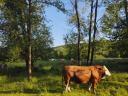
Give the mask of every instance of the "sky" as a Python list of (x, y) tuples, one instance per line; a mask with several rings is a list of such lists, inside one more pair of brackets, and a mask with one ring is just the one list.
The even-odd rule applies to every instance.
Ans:
[[(70, 29), (70, 27), (67, 22), (68, 18), (68, 16), (60, 11), (59, 11), (54, 7), (48, 7), (46, 10), (46, 16), (49, 22), (48, 21), (48, 26), (51, 26), (51, 30), (52, 36), (54, 40), (53, 41), (53, 46), (57, 46), (64, 45), (64, 39), (63, 41), (64, 35), (68, 33)], [(70, 4), (69, 0), (65, 0), (64, 2), (66, 7), (70, 8), (71, 5)]]
[[(70, 32), (71, 28), (71, 27), (68, 23), (68, 21), (69, 17), (65, 14), (57, 10), (56, 8), (52, 7), (48, 7), (46, 10), (46, 16), (49, 22), (47, 23), (49, 27), (50, 26), (51, 26), (51, 30), (50, 30), (52, 34), (53, 40), (54, 38), (53, 42), (53, 46), (55, 47), (56, 46), (64, 45), (64, 39), (63, 39), (65, 35), (69, 32)], [(71, 8), (70, 0), (64, 0), (65, 7), (68, 9), (72, 9)], [(104, 8), (100, 8), (99, 10), (98, 8), (98, 19), (101, 18), (104, 12)], [(87, 11), (83, 14), (85, 14), (89, 13), (89, 8), (87, 8), (91, 6), (85, 5), (88, 6), (85, 10)], [(84, 3), (79, 3), (78, 7), (79, 6), (80, 8), (83, 4)]]
[(51, 25), (51, 30), (52, 36), (54, 40), (53, 44), (54, 42), (54, 46), (57, 46), (65, 44), (64, 43), (63, 39), (64, 35), (68, 32), (69, 28), (68, 23), (67, 25), (67, 21), (68, 17), (64, 14), (61, 12), (56, 12), (56, 9), (52, 7), (53, 8), (48, 8), (48, 11), (46, 15), (48, 20), (50, 20), (48, 24), (50, 27)]

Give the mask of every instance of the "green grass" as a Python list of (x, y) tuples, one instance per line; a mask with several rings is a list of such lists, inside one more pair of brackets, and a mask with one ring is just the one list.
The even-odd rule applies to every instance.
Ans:
[[(124, 96), (128, 96), (128, 73), (126, 72), (113, 72), (111, 77), (107, 77), (106, 79), (101, 81), (98, 85), (96, 91), (97, 92), (96, 95), (95, 95), (91, 92), (88, 92), (87, 89), (87, 85), (82, 85), (78, 86), (77, 84), (73, 83), (71, 86), (72, 92), (67, 93), (63, 92), (64, 88), (62, 88), (61, 75), (61, 73), (62, 65), (69, 62), (53, 61), (55, 62), (39, 61), (37, 62), (36, 63), (36, 67), (39, 69), (34, 69), (33, 73), (33, 77), (31, 82), (28, 82), (26, 78), (25, 73), (24, 63), (7, 63), (10, 64), (9, 67), (8, 72), (2, 73), (0, 75), (0, 96)], [(106, 64), (109, 62), (110, 69), (115, 69), (110, 66), (113, 66), (112, 67), (117, 64), (122, 67), (118, 67), (120, 68), (127, 68), (127, 64), (126, 66), (125, 62), (123, 66), (122, 60), (121, 63), (112, 63), (118, 61), (112, 61), (112, 62), (108, 61), (107, 63), (105, 60)], [(110, 65), (110, 64), (112, 64), (114, 65)], [(122, 64), (122, 65), (120, 65), (118, 64)], [(102, 61), (97, 61), (100, 62)]]

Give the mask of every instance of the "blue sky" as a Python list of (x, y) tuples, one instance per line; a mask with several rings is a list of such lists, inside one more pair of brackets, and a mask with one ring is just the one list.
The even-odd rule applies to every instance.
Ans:
[[(48, 25), (51, 26), (51, 30), (52, 36), (54, 40), (53, 42), (53, 46), (57, 46), (64, 45), (64, 40), (63, 40), (65, 33), (66, 35), (69, 31), (70, 33), (71, 27), (67, 22), (69, 17), (65, 14), (57, 10), (56, 8), (52, 7), (48, 7), (46, 10), (46, 16), (48, 20), (49, 20)], [(65, 3), (65, 7), (69, 9), (71, 9), (71, 5), (69, 0), (65, 0), (64, 3)], [(98, 18), (102, 17), (102, 16), (104, 12), (104, 8), (100, 8), (98, 12)], [(86, 5), (86, 9), (85, 7), (86, 12), (82, 15), (88, 15), (86, 14), (90, 12), (88, 12), (90, 7), (90, 6)], [(81, 5), (86, 3), (79, 3), (79, 6), (83, 6)]]
[[(56, 8), (52, 7), (48, 7), (46, 11), (46, 14), (47, 18), (49, 21), (48, 25), (51, 26), (51, 29), (53, 40), (54, 38), (53, 45), (54, 46), (64, 45), (64, 40), (63, 39), (65, 34), (67, 34), (69, 32), (70, 28), (67, 22), (68, 18), (69, 17), (65, 14), (57, 10)], [(67, 0), (63, 3), (65, 3), (66, 7), (70, 8), (70, 5), (69, 0)]]
[(54, 38), (54, 46), (63, 45), (64, 44), (63, 39), (64, 35), (68, 32), (69, 28), (67, 23), (67, 19), (68, 17), (64, 14), (61, 12), (57, 12), (55, 8), (52, 7), (51, 9), (51, 7), (46, 10), (48, 11), (46, 15), (47, 15), (47, 19), (50, 20), (48, 24), (50, 26), (51, 26), (52, 37)]

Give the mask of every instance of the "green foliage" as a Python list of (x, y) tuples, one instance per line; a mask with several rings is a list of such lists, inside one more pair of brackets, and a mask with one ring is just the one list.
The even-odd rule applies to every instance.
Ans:
[[(28, 42), (28, 38), (27, 40), (28, 34), (28, 19), (31, 18), (32, 28), (32, 62), (33, 62), (37, 59), (47, 59), (50, 57), (51, 53), (52, 49), (51, 51), (52, 40), (53, 38), (51, 37), (50, 28), (45, 24), (48, 23), (45, 17), (45, 8), (49, 5), (56, 7), (57, 9), (63, 11), (61, 12), (66, 12), (66, 11), (63, 4), (60, 0), (56, 0), (52, 1), (51, 0), (37, 1), (32, 0), (31, 13), (32, 13), (30, 18), (28, 12), (28, 5), (26, 0), (22, 1), (12, 0), (4, 0), (4, 4), (3, 2), (0, 10), (1, 12), (0, 18), (1, 22), (0, 23), (0, 32), (1, 32), (0, 36), (2, 44), (2, 46), (6, 47), (9, 54), (9, 56), (6, 56), (10, 59), (14, 59), (19, 57), (19, 55), (19, 53), (21, 57), (19, 58), (25, 59), (26, 57)], [(20, 49), (21, 50), (14, 50), (14, 47), (16, 47)], [(7, 52), (3, 53), (3, 54), (7, 54), (5, 53)], [(2, 57), (4, 55), (0, 56)], [(17, 52), (18, 54), (16, 54)]]
[[(77, 42), (78, 36), (78, 34), (74, 32), (70, 32), (69, 34), (66, 34), (65, 38), (64, 36), (65, 45), (67, 50), (67, 54), (66, 58), (69, 59), (73, 59), (71, 58), (76, 59), (77, 57), (77, 44), (78, 40)], [(87, 50), (87, 45), (84, 39), (84, 35), (81, 34), (80, 42), (81, 41), (80, 47), (81, 59), (85, 59), (85, 58), (87, 55), (87, 53), (85, 53)]]
[[(121, 47), (118, 48), (117, 45), (116, 47), (117, 43), (116, 41), (105, 40), (107, 39), (102, 38), (96, 41), (96, 48), (95, 59), (111, 58), (119, 58), (123, 56), (125, 52), (120, 52), (117, 50), (123, 48)], [(76, 54), (77, 49), (77, 45), (74, 43), (78, 41), (74, 41), (76, 40), (75, 36), (70, 35), (66, 37), (68, 38), (67, 39), (65, 38), (66, 39), (65, 42), (67, 42), (66, 45), (55, 47), (57, 48), (54, 48), (55, 51), (53, 52), (54, 56), (53, 58), (57, 58), (60, 57), (59, 54), (60, 52), (63, 56), (61, 57), (68, 59), (74, 58), (75, 60), (77, 57), (77, 52)], [(80, 48), (81, 56), (81, 60), (84, 59), (84, 61), (87, 57), (87, 43), (81, 43)]]
[(82, 43), (80, 46), (80, 54), (81, 60), (85, 60), (87, 57), (87, 43)]
[(63, 46), (54, 47), (52, 53), (52, 58), (57, 59), (61, 59), (66, 58), (67, 54), (68, 54), (67, 51), (66, 47), (62, 45)]
[(118, 2), (112, 1), (110, 1), (112, 2), (107, 4), (105, 13), (102, 20), (102, 31), (106, 33), (104, 34), (107, 34), (110, 38), (111, 39), (115, 41), (115, 45), (114, 43), (112, 50), (113, 49), (111, 53), (116, 52), (115, 53), (115, 56), (114, 55), (114, 54), (110, 54), (113, 56), (120, 57), (127, 57), (128, 51), (127, 47), (125, 46), (128, 46), (128, 43), (126, 42), (128, 39), (127, 40), (128, 34), (128, 24), (127, 20), (128, 22), (127, 17), (128, 19), (127, 14), (128, 14), (126, 10), (127, 10), (127, 4), (128, 6), (127, 2), (128, 3), (126, 0), (119, 0)]
[(33, 60), (40, 59), (45, 59), (45, 60), (49, 58), (51, 54), (52, 49), (51, 46), (53, 42), (52, 41), (53, 38), (52, 37), (50, 32), (49, 31), (49, 26), (48, 28), (45, 24), (42, 26), (40, 26), (40, 29), (34, 31), (33, 34), (33, 39), (34, 37), (32, 45), (33, 46), (32, 49), (32, 54)]
[(12, 46), (11, 49), (10, 47), (8, 51), (9, 61), (15, 61), (19, 59), (20, 57), (21, 48), (20, 48), (17, 46)]
[(4, 61), (8, 60), (7, 52), (8, 54), (7, 50), (7, 47), (3, 48), (4, 47), (0, 47), (0, 61)]
[(112, 49), (111, 48), (112, 42), (103, 38), (101, 38), (101, 39), (96, 41), (96, 50), (95, 48), (96, 52), (95, 54), (103, 57), (111, 57), (111, 55), (109, 55), (109, 53)]

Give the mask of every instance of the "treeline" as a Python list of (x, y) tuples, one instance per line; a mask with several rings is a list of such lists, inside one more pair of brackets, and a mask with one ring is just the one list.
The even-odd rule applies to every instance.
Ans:
[[(34, 57), (35, 57), (35, 60), (33, 62), (37, 60), (41, 60), (58, 59), (66, 59), (70, 60), (73, 59), (77, 60), (77, 55), (76, 48), (77, 50), (76, 44), (69, 44), (65, 45), (56, 47), (50, 47), (43, 50), (42, 51), (42, 47), (40, 50), (36, 51), (36, 53)], [(117, 47), (117, 43), (119, 43), (114, 41), (103, 39), (103, 38), (97, 41), (96, 42), (96, 51), (94, 59), (95, 57), (95, 59), (110, 58), (126, 58), (127, 56), (126, 52), (125, 55), (123, 51), (124, 50), (119, 50)], [(7, 61), (12, 62), (16, 61), (23, 60), (22, 54), (19, 48), (17, 47), (10, 48), (8, 47), (0, 47), (0, 59), (1, 59), (0, 61)], [(81, 60), (86, 59), (87, 59), (87, 57), (88, 43), (86, 42), (80, 44), (81, 48), (80, 46), (80, 54)], [(38, 55), (39, 54), (41, 55)]]
[[(94, 59), (98, 59), (109, 58), (127, 58), (126, 52), (125, 55), (123, 51), (124, 50), (119, 50), (117, 47), (117, 43), (119, 42), (103, 39), (105, 38), (101, 38), (101, 39), (96, 41), (96, 46), (95, 53), (96, 51)], [(60, 46), (53, 48), (52, 54), (52, 58), (57, 59), (66, 59), (70, 60), (72, 59), (77, 60), (77, 54), (76, 50), (77, 48), (76, 46), (78, 45), (74, 44), (70, 44), (66, 45)], [(81, 60), (86, 60), (87, 58), (88, 52), (87, 54), (88, 48), (88, 44), (89, 43), (85, 42), (79, 45), (81, 46), (80, 49), (80, 54)]]

